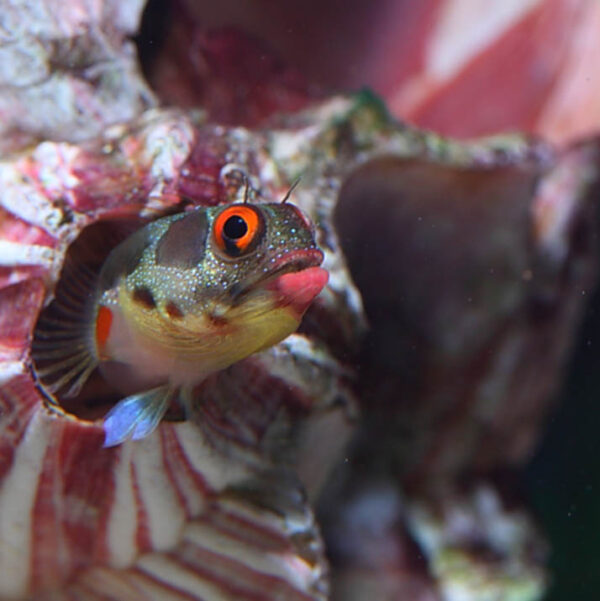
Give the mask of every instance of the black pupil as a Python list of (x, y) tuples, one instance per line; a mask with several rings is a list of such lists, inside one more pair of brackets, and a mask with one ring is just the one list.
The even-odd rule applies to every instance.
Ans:
[(247, 233), (248, 229), (247, 223), (245, 221), (242, 217), (235, 215), (227, 219), (224, 225), (223, 231), (226, 238), (234, 240), (241, 238)]

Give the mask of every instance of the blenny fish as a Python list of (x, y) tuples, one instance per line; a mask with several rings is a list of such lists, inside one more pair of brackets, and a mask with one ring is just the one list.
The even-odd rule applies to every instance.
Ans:
[(115, 446), (127, 440), (144, 438), (155, 429), (174, 400), (189, 410), (194, 386), (213, 373), (278, 342), (296, 330), (306, 309), (328, 281), (328, 273), (320, 266), (324, 254), (316, 247), (311, 224), (297, 207), (285, 202), (254, 204), (247, 202), (208, 208), (204, 207), (157, 219), (129, 236), (112, 250), (96, 275), (81, 267), (55, 296), (52, 314), (42, 314), (35, 331), (33, 355), (40, 384), (50, 394), (61, 392), (66, 397), (76, 396), (97, 367), (107, 382), (125, 396), (104, 417), (105, 446)]

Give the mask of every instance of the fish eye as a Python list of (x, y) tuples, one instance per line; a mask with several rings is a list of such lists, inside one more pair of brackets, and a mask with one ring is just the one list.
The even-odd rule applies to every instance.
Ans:
[(260, 240), (264, 231), (264, 221), (258, 209), (248, 204), (242, 205), (233, 205), (223, 210), (216, 218), (213, 229), (214, 239), (217, 247), (230, 257), (237, 257), (247, 253), (254, 249)]
[(248, 226), (245, 220), (241, 216), (237, 215), (233, 215), (226, 220), (223, 229), (223, 235), (228, 238), (233, 240), (241, 238), (246, 234), (248, 230)]

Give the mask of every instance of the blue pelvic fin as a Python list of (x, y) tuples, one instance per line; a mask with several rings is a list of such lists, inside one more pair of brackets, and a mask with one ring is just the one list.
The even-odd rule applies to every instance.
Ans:
[(110, 447), (118, 445), (129, 439), (138, 440), (145, 437), (154, 431), (169, 407), (174, 391), (169, 385), (156, 388), (129, 396), (117, 403), (105, 416), (103, 425), (105, 433), (104, 447)]

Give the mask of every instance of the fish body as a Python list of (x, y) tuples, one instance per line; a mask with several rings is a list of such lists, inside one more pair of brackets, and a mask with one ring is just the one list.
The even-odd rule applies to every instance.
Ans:
[[(40, 354), (46, 359), (54, 353), (55, 365), (61, 365), (60, 378), (50, 362), (42, 374), (42, 382), (52, 393), (65, 388), (67, 394), (76, 395), (96, 366), (112, 386), (127, 396), (114, 407), (105, 418), (106, 446), (117, 444), (129, 438), (140, 438), (153, 431), (175, 397), (185, 404), (191, 389), (209, 375), (280, 341), (296, 329), (306, 309), (327, 282), (327, 272), (319, 267), (324, 255), (316, 246), (310, 223), (294, 205), (288, 203), (268, 204), (243, 203), (218, 207), (200, 208), (156, 220), (131, 235), (112, 250), (105, 261), (75, 324), (64, 326), (62, 335), (51, 340), (52, 329), (46, 326)], [(75, 333), (68, 343), (64, 327)], [(65, 360), (71, 366), (65, 373)], [(55, 303), (62, 302), (58, 293)]]

